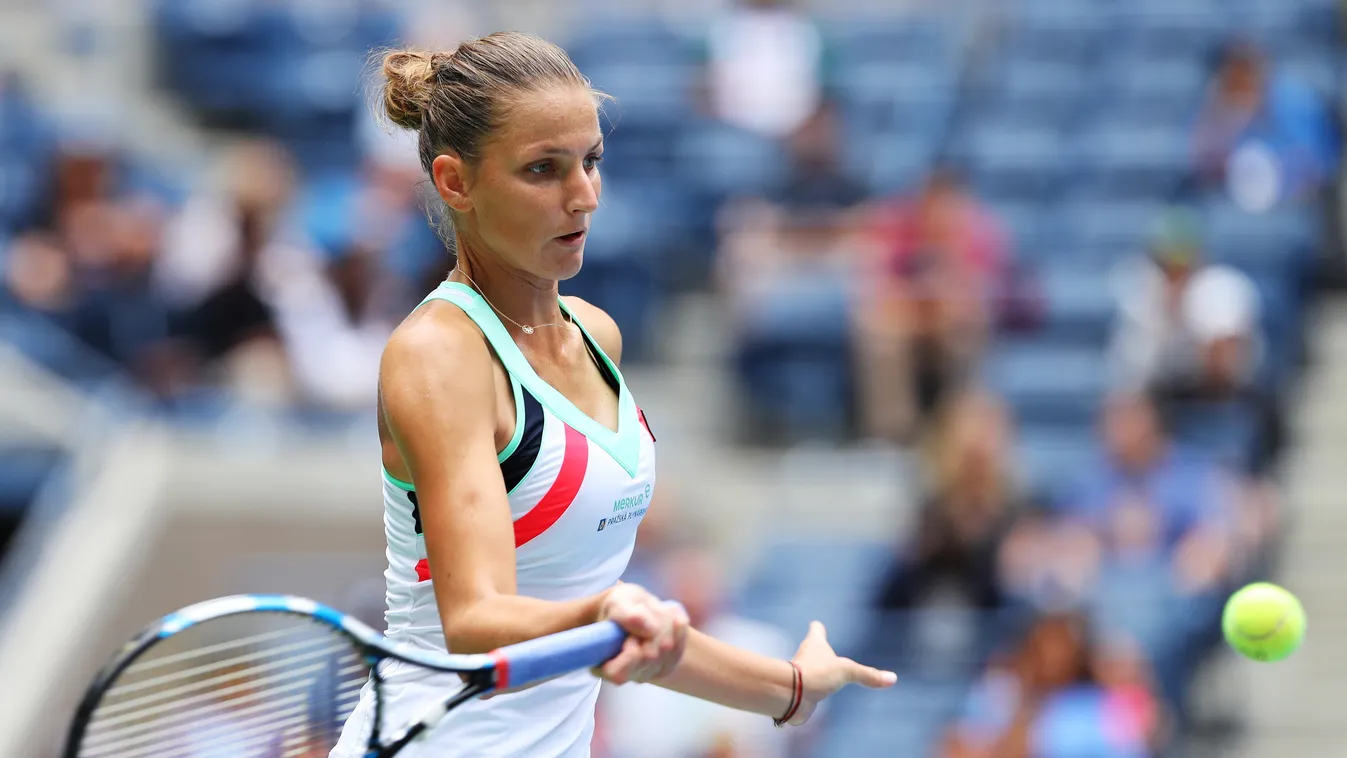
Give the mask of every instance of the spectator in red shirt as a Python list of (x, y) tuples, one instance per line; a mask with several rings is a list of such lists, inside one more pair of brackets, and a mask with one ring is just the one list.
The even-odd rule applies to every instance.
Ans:
[(863, 274), (858, 320), (857, 354), (863, 433), (870, 437), (902, 443), (909, 441), (935, 407), (975, 367), (993, 320), (992, 305), (1001, 285), (1009, 253), (1007, 238), (998, 220), (965, 190), (956, 174), (943, 167), (933, 172), (916, 196), (879, 206), (871, 231), (872, 254)]

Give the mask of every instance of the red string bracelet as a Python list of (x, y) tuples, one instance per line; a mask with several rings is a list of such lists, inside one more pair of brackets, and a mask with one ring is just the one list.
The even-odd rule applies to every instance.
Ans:
[(784, 715), (778, 719), (774, 719), (774, 725), (779, 728), (784, 727), (796, 713), (802, 702), (803, 696), (803, 683), (801, 670), (797, 664), (793, 661), (789, 661), (793, 671), (793, 693), (791, 702), (788, 709)]

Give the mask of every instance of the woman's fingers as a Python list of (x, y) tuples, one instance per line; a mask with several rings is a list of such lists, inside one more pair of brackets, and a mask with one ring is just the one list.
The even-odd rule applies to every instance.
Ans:
[(885, 688), (894, 685), (897, 680), (897, 676), (894, 672), (882, 670), (861, 664), (849, 659), (839, 659), (848, 666), (848, 678), (850, 682), (872, 688)]
[(597, 671), (611, 681), (620, 684), (631, 681), (646, 681), (668, 675), (680, 661), (686, 642), (689, 622), (685, 610), (677, 603), (660, 601), (636, 585), (619, 585), (610, 594), (601, 616), (619, 624), (630, 635), (620, 654)]
[(631, 680), (632, 674), (643, 658), (643, 653), (640, 640), (634, 637), (629, 637), (624, 643), (623, 647), (619, 654), (603, 665), (600, 670), (603, 677), (617, 684), (624, 684)]

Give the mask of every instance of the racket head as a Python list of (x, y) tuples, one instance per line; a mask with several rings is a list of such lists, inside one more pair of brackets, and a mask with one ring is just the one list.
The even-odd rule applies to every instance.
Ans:
[(206, 601), (161, 618), (133, 638), (95, 678), (78, 707), (67, 734), (63, 758), (146, 758), (179, 755), (212, 755), (231, 746), (263, 758), (311, 758), (328, 755), (366, 686), (376, 703), (366, 734), (356, 736), (363, 746), (375, 740), (380, 715), (377, 667), (389, 655), (375, 644), (381, 637), (354, 619), (308, 599), (287, 596), (242, 595)]

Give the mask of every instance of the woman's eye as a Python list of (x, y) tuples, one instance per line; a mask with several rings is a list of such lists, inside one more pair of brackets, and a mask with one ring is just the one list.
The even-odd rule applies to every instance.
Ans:
[(552, 166), (551, 162), (542, 162), (530, 165), (527, 169), (530, 173), (537, 174), (544, 174), (551, 170)]
[(586, 170), (592, 169), (598, 166), (603, 160), (603, 155), (591, 155), (586, 157), (584, 163)]

